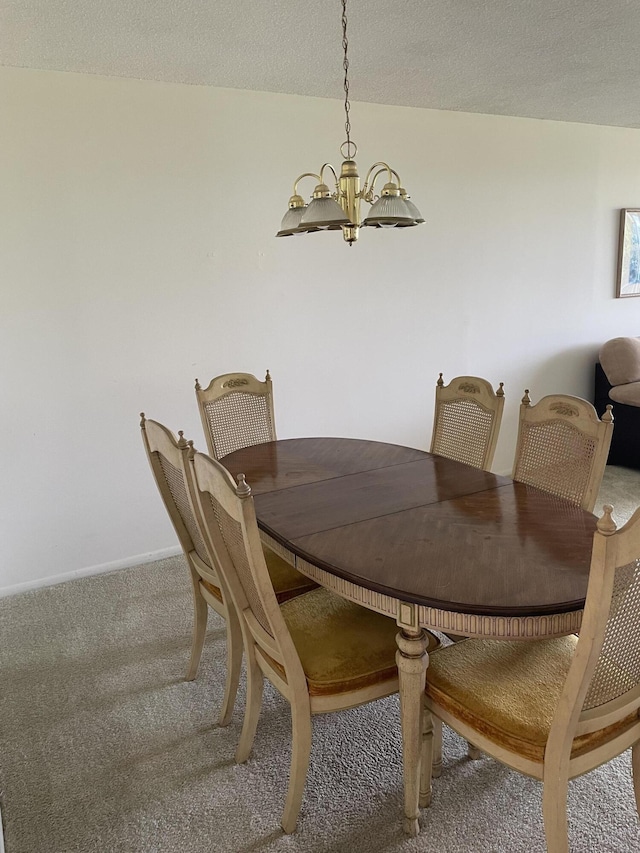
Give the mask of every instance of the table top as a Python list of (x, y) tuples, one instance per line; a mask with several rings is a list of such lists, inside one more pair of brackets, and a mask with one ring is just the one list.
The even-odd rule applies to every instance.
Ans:
[(259, 527), (289, 550), (309, 563), (358, 585), (401, 600), (460, 613), (510, 617), (549, 615), (579, 610), (584, 606), (596, 517), (562, 499), (512, 480), (419, 450), (379, 442), (338, 438), (303, 438), (272, 442), (244, 448), (221, 460), (234, 476), (242, 472), (252, 489)]

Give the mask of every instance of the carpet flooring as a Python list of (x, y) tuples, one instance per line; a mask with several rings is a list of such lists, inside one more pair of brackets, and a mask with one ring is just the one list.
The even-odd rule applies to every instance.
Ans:
[[(7, 853), (278, 853), (450, 853), (499, 851), (544, 853), (545, 848), (541, 812), (541, 785), (490, 760), (468, 761), (463, 741), (445, 728), (444, 770), (435, 782), (432, 807), (423, 811), (421, 836), (410, 840), (401, 829), (402, 794), (398, 700), (392, 697), (352, 711), (315, 718), (311, 764), (297, 833), (286, 837), (278, 826), (288, 778), (290, 719), (288, 705), (268, 684), (252, 758), (240, 767), (232, 761), (242, 722), (243, 686), (230, 727), (218, 728), (215, 722), (222, 695), (226, 637), (222, 620), (212, 612), (201, 670), (195, 682), (183, 682), (189, 655), (192, 616), (189, 581), (182, 557), (32, 591), (0, 601), (0, 800)], [(569, 801), (571, 851), (640, 851), (640, 837), (628, 753), (571, 784)], [(608, 468), (598, 505), (611, 501), (621, 522), (640, 504), (640, 472)]]

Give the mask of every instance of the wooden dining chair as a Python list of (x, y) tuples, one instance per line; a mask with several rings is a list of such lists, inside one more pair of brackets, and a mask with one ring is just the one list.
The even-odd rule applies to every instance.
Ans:
[(520, 420), (512, 479), (566, 499), (588, 511), (593, 511), (605, 468), (613, 429), (612, 406), (608, 404), (601, 420), (592, 404), (578, 397), (566, 395), (550, 395), (544, 397), (533, 407), (527, 389), (520, 405)]
[(606, 505), (594, 537), (589, 583), (580, 635), (542, 641), (508, 641), (468, 640), (436, 651), (430, 658), (425, 696), (425, 727), (420, 804), (429, 805), (431, 797), (431, 717), (443, 721), (490, 756), (516, 770), (543, 782), (542, 809), (548, 853), (568, 853), (567, 799), (568, 781), (597, 767), (632, 747), (633, 784), (637, 809), (640, 815), (640, 635), (638, 628), (640, 601), (640, 509), (618, 533), (611, 517), (612, 507)]
[(441, 372), (437, 381), (434, 419), (430, 452), (489, 471), (496, 449), (504, 405), (504, 392), (502, 381), (496, 393), (488, 381), (478, 377), (468, 376), (455, 377), (446, 387)]
[[(247, 700), (244, 723), (236, 755), (237, 762), (246, 762), (252, 748), (262, 701), (263, 681), (266, 677), (290, 703), (292, 718), (292, 749), (289, 786), (281, 826), (289, 834), (296, 828), (310, 757), (312, 715), (351, 708), (394, 693), (398, 690), (396, 624), (392, 619), (352, 603), (321, 587), (278, 606), (269, 581), (260, 541), (251, 491), (242, 474), (238, 475), (238, 486), (224, 467), (205, 455), (196, 453), (193, 461), (201, 523), (208, 536), (207, 544), (220, 566), (222, 580), (240, 614), (247, 664)], [(429, 634), (429, 652), (439, 644), (434, 635)]]
[(249, 373), (229, 373), (214, 378), (204, 390), (195, 379), (195, 391), (204, 431), (210, 455), (218, 460), (228, 454), (245, 447), (276, 440), (275, 420), (271, 377), (267, 369), (264, 383)]
[[(192, 680), (196, 677), (205, 639), (209, 606), (226, 619), (227, 631), (227, 663), (226, 686), (219, 722), (223, 726), (230, 722), (239, 679), (243, 648), (241, 630), (236, 611), (222, 592), (217, 565), (210, 559), (194, 509), (194, 490), (191, 469), (187, 458), (191, 445), (185, 440), (181, 430), (177, 440), (171, 431), (158, 422), (148, 419), (141, 413), (141, 430), (143, 442), (154, 478), (185, 555), (192, 580), (194, 608), (194, 625), (191, 658), (185, 680)], [(269, 576), (278, 602), (283, 602), (317, 586), (269, 549), (265, 556)]]

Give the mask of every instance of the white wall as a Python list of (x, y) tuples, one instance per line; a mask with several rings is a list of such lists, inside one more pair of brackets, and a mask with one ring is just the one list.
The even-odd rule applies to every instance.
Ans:
[(192, 383), (231, 370), (273, 372), (279, 437), (320, 434), (362, 437), (425, 447), (429, 441), (436, 374), (476, 373), (505, 383), (507, 402), (495, 469), (509, 471), (513, 452), (518, 404), (525, 385), (535, 399), (551, 391), (591, 396), (593, 363), (600, 343), (614, 336), (640, 334), (640, 299), (613, 299), (619, 208), (640, 206), (640, 131), (510, 118), (353, 104), (352, 123), (362, 172), (375, 160), (387, 159), (396, 167), (428, 223), (416, 229), (364, 231), (352, 249), (336, 233), (274, 240), (296, 174), (338, 161), (344, 118), (338, 101), (4, 68), (0, 70), (0, 232), (3, 461), (0, 497), (0, 593), (95, 567), (124, 565), (175, 546), (175, 537), (157, 496), (138, 435), (139, 411), (185, 432), (204, 448)]

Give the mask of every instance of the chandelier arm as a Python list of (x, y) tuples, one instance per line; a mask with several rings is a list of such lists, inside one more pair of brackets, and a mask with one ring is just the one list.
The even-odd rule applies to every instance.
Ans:
[(330, 169), (334, 176), (336, 190), (338, 190), (339, 184), (339, 179), (335, 169), (330, 163), (326, 163), (321, 167), (320, 174), (320, 181), (324, 183), (324, 172), (325, 168)]
[(297, 189), (299, 181), (306, 177), (312, 177), (316, 179), (319, 183), (322, 182), (321, 176), (315, 173), (303, 173), (294, 181), (293, 194), (296, 195), (298, 194), (298, 189)]
[[(371, 180), (370, 192), (373, 192), (375, 185), (375, 183), (378, 177), (386, 171), (382, 168), (377, 171)], [(401, 181), (398, 173), (394, 169), (390, 169), (391, 174), (396, 178), (399, 186), (401, 185)]]
[[(373, 164), (368, 171), (365, 179), (362, 191), (363, 197), (369, 188), (368, 185), (369, 179), (373, 171), (378, 167), (382, 167), (382, 170), (386, 169), (388, 174), (389, 181), (391, 181), (392, 177), (394, 174), (398, 177), (397, 173), (384, 161), (380, 161)], [(373, 188), (373, 182), (372, 185)]]
[(381, 169), (376, 172), (371, 180), (370, 186), (364, 185), (362, 192), (362, 199), (370, 204), (373, 204), (375, 198), (374, 192), (375, 188), (375, 184), (378, 177), (385, 172), (385, 169)]

